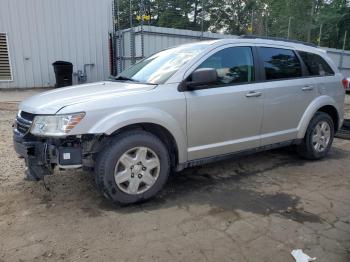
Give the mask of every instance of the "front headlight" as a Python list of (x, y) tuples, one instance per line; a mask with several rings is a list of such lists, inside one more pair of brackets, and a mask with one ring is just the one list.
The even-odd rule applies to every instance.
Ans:
[(84, 117), (86, 113), (75, 113), (77, 114), (57, 115), (39, 115), (35, 116), (30, 132), (34, 135), (43, 136), (64, 136), (68, 134)]

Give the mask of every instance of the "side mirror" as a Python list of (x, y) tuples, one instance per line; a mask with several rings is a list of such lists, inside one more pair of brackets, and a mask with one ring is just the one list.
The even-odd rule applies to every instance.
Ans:
[(201, 86), (204, 86), (212, 84), (216, 82), (218, 78), (217, 73), (217, 71), (213, 68), (201, 68), (194, 71), (191, 76), (191, 81), (181, 83), (181, 89), (184, 91), (191, 90), (200, 89)]

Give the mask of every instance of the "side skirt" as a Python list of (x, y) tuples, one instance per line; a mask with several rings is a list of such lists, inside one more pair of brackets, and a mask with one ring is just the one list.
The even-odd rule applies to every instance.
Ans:
[(176, 169), (176, 171), (180, 171), (186, 168), (191, 167), (202, 165), (215, 162), (231, 159), (235, 159), (248, 155), (268, 150), (270, 150), (287, 146), (300, 144), (302, 141), (302, 139), (294, 139), (296, 140), (291, 140), (273, 144), (263, 146), (254, 148), (231, 153), (214, 156), (198, 159), (188, 161), (185, 163), (179, 164)]

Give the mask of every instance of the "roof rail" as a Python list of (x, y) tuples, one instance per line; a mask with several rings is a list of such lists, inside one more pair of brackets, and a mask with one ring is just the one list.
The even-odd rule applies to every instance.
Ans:
[(317, 47), (317, 45), (312, 43), (305, 42), (296, 40), (292, 40), (284, 38), (278, 37), (268, 37), (252, 35), (242, 35), (238, 37), (240, 38), (247, 39), (258, 39), (273, 40), (278, 41), (289, 42), (294, 43), (301, 44), (313, 47)]

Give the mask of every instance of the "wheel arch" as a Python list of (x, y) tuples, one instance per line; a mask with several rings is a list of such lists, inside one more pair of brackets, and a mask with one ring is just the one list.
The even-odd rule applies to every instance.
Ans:
[(175, 158), (171, 160), (174, 161), (174, 165), (176, 166), (187, 161), (187, 141), (185, 133), (179, 122), (174, 119), (171, 115), (161, 110), (154, 108), (147, 108), (142, 107), (138, 108), (134, 108), (117, 112), (102, 119), (95, 124), (89, 131), (89, 133), (96, 134), (103, 134), (106, 136), (113, 136), (122, 132), (134, 129), (142, 129), (151, 133), (158, 137), (160, 139), (172, 150), (170, 155), (175, 152)]
[(304, 138), (307, 128), (312, 118), (315, 114), (317, 112), (323, 112), (328, 114), (332, 117), (334, 124), (335, 131), (337, 131), (339, 127), (340, 120), (339, 116), (340, 116), (338, 107), (334, 99), (328, 96), (320, 96), (315, 99), (308, 107), (305, 111), (299, 123), (297, 130), (298, 130), (297, 136), (298, 140)]
[(335, 107), (331, 105), (327, 105), (318, 109), (316, 112), (322, 112), (326, 113), (331, 116), (332, 120), (333, 120), (335, 132), (337, 132), (339, 128), (338, 123), (339, 125), (339, 115)]
[(154, 135), (162, 141), (166, 146), (169, 152), (170, 157), (172, 166), (175, 169), (179, 162), (179, 151), (177, 143), (174, 137), (169, 130), (162, 126), (158, 124), (147, 122), (139, 122), (141, 123), (136, 123), (128, 125), (125, 126), (116, 130), (111, 134), (109, 136), (111, 137), (119, 135), (119, 134), (133, 130), (143, 130), (148, 132)]

